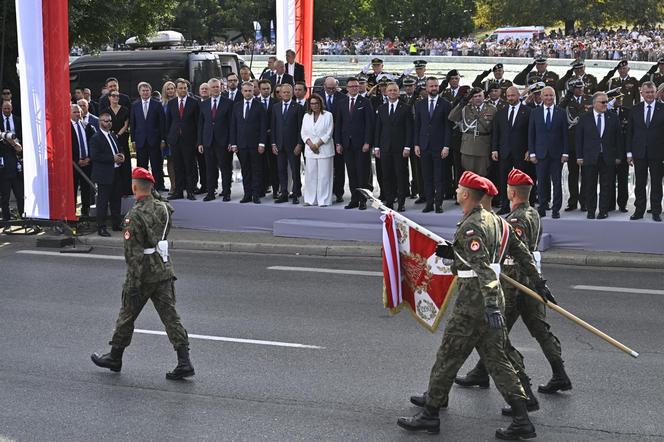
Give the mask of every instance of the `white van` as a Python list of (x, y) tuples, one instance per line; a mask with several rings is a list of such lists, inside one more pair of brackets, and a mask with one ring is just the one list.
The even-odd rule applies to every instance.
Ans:
[(543, 26), (524, 26), (520, 27), (504, 27), (496, 29), (486, 40), (489, 41), (495, 41), (500, 42), (507, 39), (514, 39), (525, 40), (540, 39), (545, 36), (545, 31)]

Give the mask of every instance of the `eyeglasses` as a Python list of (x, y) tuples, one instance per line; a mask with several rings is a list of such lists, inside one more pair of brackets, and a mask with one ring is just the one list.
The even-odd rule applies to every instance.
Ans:
[(99, 120), (100, 122), (109, 123), (113, 121), (110, 119), (101, 119)]
[(119, 97), (119, 94), (110, 94), (110, 97)]
[(606, 104), (609, 102), (606, 100), (602, 101), (597, 101), (598, 103), (602, 104)]

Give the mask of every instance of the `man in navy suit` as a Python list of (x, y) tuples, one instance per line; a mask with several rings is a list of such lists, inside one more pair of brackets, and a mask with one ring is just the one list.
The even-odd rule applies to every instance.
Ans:
[(188, 95), (188, 81), (179, 78), (176, 82), (176, 97), (168, 102), (166, 115), (167, 141), (171, 149), (171, 156), (174, 162), (175, 170), (175, 189), (169, 199), (182, 199), (186, 188), (188, 200), (195, 200), (194, 192), (196, 188), (195, 159), (195, 154), (198, 131), (199, 103), (196, 99)]
[(78, 100), (77, 103), (81, 111), (81, 121), (83, 121), (85, 125), (91, 125), (95, 132), (99, 130), (98, 117), (90, 112), (90, 105), (88, 101), (84, 98)]
[(15, 142), (21, 140), (22, 132), (21, 121), (19, 116), (13, 113), (12, 103), (9, 101), (2, 102), (2, 126), (0, 130), (14, 133), (17, 138), (13, 141), (4, 140), (0, 141), (0, 208), (2, 212), (2, 219), (6, 221), (10, 220), (10, 210), (9, 205), (11, 193), (13, 191), (15, 198), (19, 215), (22, 216), (24, 211), (24, 188), (21, 157), (22, 155), (22, 146)]
[(151, 99), (152, 87), (148, 82), (140, 82), (138, 88), (140, 98), (132, 104), (130, 115), (130, 128), (134, 151), (136, 152), (138, 167), (148, 168), (148, 162), (155, 181), (155, 189), (164, 190), (163, 158), (161, 149), (164, 138), (165, 126), (165, 118), (162, 105), (156, 101)]
[(629, 219), (634, 220), (643, 218), (646, 208), (646, 184), (650, 173), (650, 203), (653, 221), (661, 222), (662, 202), (662, 183), (664, 175), (664, 104), (655, 101), (656, 93), (655, 83), (645, 82), (641, 87), (641, 94), (643, 101), (633, 107), (630, 116), (626, 146), (627, 160), (635, 169), (635, 212)]
[(270, 82), (271, 82), (274, 90), (278, 85), (285, 84), (291, 84), (293, 87), (295, 82), (293, 77), (287, 73), (283, 60), (277, 60), (274, 64), (275, 71), (274, 75), (269, 78)]
[[(278, 159), (272, 152), (272, 148), (263, 155), (264, 166), (263, 164), (263, 191), (260, 196), (264, 196), (271, 187), (273, 194), (273, 199), (278, 199), (279, 185)], [(271, 127), (272, 117), (272, 108), (279, 100), (272, 95), (272, 83), (268, 80), (258, 80), (259, 95), (257, 97), (260, 101), (267, 114), (267, 135), (266, 146), (271, 146), (272, 142), (271, 140), (272, 134)]]
[(553, 191), (552, 218), (559, 218), (562, 204), (562, 195), (561, 176), (562, 166), (567, 160), (569, 155), (568, 136), (568, 128), (566, 114), (563, 110), (554, 105), (555, 91), (552, 87), (548, 86), (541, 91), (542, 101), (542, 106), (537, 107), (531, 112), (529, 120), (529, 139), (528, 150), (530, 161), (536, 165), (538, 196), (538, 212), (542, 217), (546, 216), (546, 209), (551, 197), (551, 186), (553, 183)]
[(597, 183), (599, 177), (599, 210), (598, 219), (606, 219), (612, 204), (611, 200), (612, 188), (615, 178), (615, 167), (624, 155), (623, 142), (619, 120), (615, 113), (607, 112), (608, 96), (603, 92), (596, 92), (593, 96), (593, 110), (582, 115), (575, 129), (577, 161), (578, 165), (582, 167), (583, 178), (585, 183), (587, 215), (587, 219), (594, 219), (597, 206)]
[(205, 154), (207, 169), (207, 194), (203, 201), (210, 201), (215, 199), (215, 190), (219, 173), (221, 171), (222, 185), (221, 194), (223, 201), (230, 201), (233, 166), (232, 167), (233, 154), (230, 150), (230, 128), (232, 116), (233, 103), (228, 98), (221, 95), (221, 83), (219, 79), (214, 78), (207, 81), (210, 88), (210, 98), (201, 103), (198, 130), (198, 150)]
[(99, 117), (100, 131), (94, 134), (90, 140), (90, 155), (93, 165), (91, 178), (97, 185), (96, 217), (99, 236), (111, 237), (106, 227), (106, 218), (109, 205), (111, 214), (112, 226), (113, 231), (121, 231), (121, 221), (122, 163), (126, 160), (119, 148), (117, 136), (111, 132), (112, 120), (109, 112), (103, 111)]
[(263, 154), (264, 156), (267, 137), (267, 114), (260, 101), (254, 97), (254, 87), (252, 82), (245, 82), (242, 86), (243, 101), (234, 104), (231, 127), (230, 142), (232, 151), (237, 153), (241, 164), (244, 191), (244, 195), (240, 202), (245, 203), (252, 201), (256, 204), (260, 204), (260, 196), (262, 192)]
[[(324, 81), (324, 91), (323, 98), (325, 102), (325, 109), (331, 113), (336, 127), (337, 104), (339, 104), (346, 98), (343, 93), (338, 91), (338, 80), (331, 76), (327, 76)], [(343, 198), (345, 182), (345, 165), (343, 156), (336, 151), (333, 166), (333, 192), (336, 197), (336, 202), (343, 202)]]
[[(535, 181), (534, 167), (528, 162), (528, 133), (531, 108), (521, 103), (519, 91), (516, 87), (510, 86), (506, 91), (507, 105), (498, 111), (493, 121), (492, 144), (492, 161), (499, 161), (499, 175), (500, 209), (497, 213), (501, 215), (510, 213), (510, 204), (506, 193), (508, 173), (514, 168), (524, 171)], [(534, 190), (531, 194), (530, 203), (534, 203), (535, 193)]]
[(292, 49), (286, 50), (286, 72), (294, 78), (294, 82), (305, 81), (305, 70), (303, 65), (295, 61), (296, 53)]
[(292, 188), (293, 204), (298, 204), (301, 193), (301, 156), (303, 144), (300, 133), (304, 112), (304, 108), (293, 100), (293, 87), (285, 83), (280, 89), (280, 95), (281, 101), (272, 105), (271, 116), (271, 125), (272, 129), (271, 138), (272, 153), (277, 160), (280, 191), (275, 203), (284, 203), (288, 201), (288, 167), (290, 166), (293, 183)]
[(366, 198), (356, 189), (369, 187), (369, 180), (371, 164), (371, 146), (373, 142), (374, 119), (375, 113), (368, 98), (359, 95), (359, 82), (357, 78), (348, 78), (347, 83), (348, 96), (337, 105), (337, 113), (335, 121), (335, 140), (337, 153), (343, 156), (346, 167), (351, 195), (351, 199), (345, 209), (359, 208), (359, 210), (366, 210)]
[(237, 103), (243, 100), (241, 91), (239, 87), (238, 88), (239, 80), (237, 74), (233, 73), (229, 73), (226, 78), (227, 83), (227, 90), (222, 93), (225, 97), (230, 99), (232, 103)]
[(443, 161), (450, 153), (451, 127), (448, 117), (450, 110), (450, 103), (438, 94), (439, 88), (439, 81), (434, 77), (427, 77), (425, 85), (428, 97), (417, 102), (415, 106), (415, 125), (413, 142), (415, 154), (420, 160), (426, 204), (422, 212), (426, 213), (434, 210), (435, 203), (435, 213), (442, 213), (444, 172)]
[[(91, 179), (92, 165), (90, 154), (90, 141), (92, 137), (96, 132), (91, 124), (83, 124), (81, 117), (81, 110), (78, 104), (71, 104), (71, 124), (72, 158), (73, 162), (79, 166), (79, 168), (88, 179)], [(94, 192), (90, 185), (75, 167), (73, 172), (74, 184), (74, 201), (76, 201), (79, 188), (81, 196), (81, 216), (89, 216), (90, 207), (94, 196)]]

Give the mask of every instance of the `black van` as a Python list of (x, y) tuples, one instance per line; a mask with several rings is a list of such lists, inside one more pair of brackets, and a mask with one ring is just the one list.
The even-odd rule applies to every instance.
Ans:
[(238, 72), (240, 67), (237, 55), (225, 53), (223, 58), (227, 60), (223, 64), (220, 55), (210, 51), (198, 50), (167, 49), (159, 50), (112, 51), (101, 53), (97, 55), (87, 55), (79, 57), (70, 63), (70, 83), (72, 95), (75, 88), (90, 88), (93, 97), (99, 97), (107, 77), (117, 77), (122, 92), (129, 95), (132, 101), (138, 98), (137, 86), (140, 81), (145, 81), (151, 84), (154, 90), (160, 91), (166, 81), (172, 81), (178, 78), (188, 79), (192, 84), (192, 92), (197, 94), (199, 85), (213, 77), (221, 78), (230, 71)]

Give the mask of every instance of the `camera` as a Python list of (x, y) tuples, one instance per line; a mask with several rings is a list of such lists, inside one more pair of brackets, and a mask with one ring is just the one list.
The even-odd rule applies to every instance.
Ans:
[(17, 140), (16, 139), (16, 134), (13, 132), (0, 131), (0, 140), (7, 141)]

